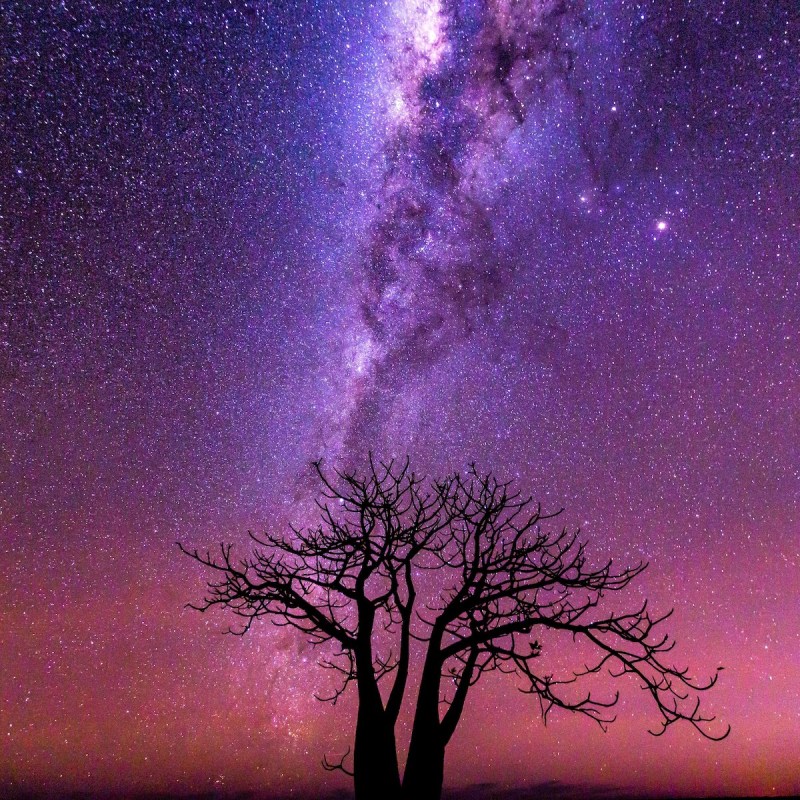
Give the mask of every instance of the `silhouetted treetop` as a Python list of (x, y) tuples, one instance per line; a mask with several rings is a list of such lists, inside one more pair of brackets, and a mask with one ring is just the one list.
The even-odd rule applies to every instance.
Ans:
[[(610, 712), (619, 695), (576, 694), (573, 686), (583, 677), (606, 670), (614, 678), (630, 674), (650, 696), (660, 715), (659, 735), (676, 722), (688, 723), (707, 739), (723, 739), (730, 730), (712, 731), (713, 716), (701, 714), (698, 694), (714, 685), (717, 675), (701, 682), (667, 660), (675, 642), (659, 627), (672, 614), (651, 615), (646, 602), (634, 611), (615, 613), (601, 610), (606, 593), (623, 591), (647, 566), (616, 567), (611, 560), (593, 567), (578, 532), (544, 527), (561, 513), (544, 514), (540, 506), (491, 474), (481, 474), (475, 466), (437, 481), (417, 477), (407, 460), (378, 461), (370, 456), (365, 474), (314, 466), (322, 487), (319, 525), (305, 529), (291, 527), (286, 534), (250, 534), (254, 546), (250, 555), (234, 560), (231, 545), (221, 543), (217, 554), (180, 549), (217, 573), (198, 611), (220, 605), (240, 618), (241, 624), (230, 632), (243, 635), (258, 617), (269, 617), (274, 624), (295, 627), (322, 648), (321, 665), (340, 674), (341, 681), (326, 699), (334, 702), (354, 682), (360, 698), (353, 759), (357, 797), (440, 797), (445, 748), (458, 725), (470, 687), (485, 673), (497, 670), (520, 676), (522, 691), (537, 696), (545, 720), (553, 707), (583, 714), (604, 728), (615, 718)], [(547, 630), (564, 632), (587, 643), (596, 653), (595, 660), (558, 679), (536, 669), (542, 646), (536, 633)], [(425, 643), (411, 742), (402, 785), (399, 777), (394, 730), (407, 687), (412, 639)], [(351, 772), (342, 759), (324, 766)], [(382, 696), (378, 685), (390, 681)]]

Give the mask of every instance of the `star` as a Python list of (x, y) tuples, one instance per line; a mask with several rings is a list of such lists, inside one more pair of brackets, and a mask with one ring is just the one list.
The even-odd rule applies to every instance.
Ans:
[[(666, 628), (677, 640), (675, 660), (702, 677), (726, 665), (708, 707), (735, 726), (721, 748), (702, 748), (687, 734), (653, 742), (647, 731), (650, 710), (633, 687), (608, 738), (563, 715), (546, 729), (498, 671), (468, 708), (448, 754), (447, 780), (460, 785), (509, 781), (524, 786), (560, 779), (610, 793), (633, 782), (647, 796), (798, 793), (800, 768), (785, 744), (800, 738), (797, 650), (798, 415), (800, 302), (798, 276), (796, 79), (800, 66), (796, 3), (559, 3), (534, 0), (297, 0), (291, 3), (8, 3), (0, 36), (4, 165), (0, 173), (0, 574), (7, 576), (0, 634), (1, 778), (15, 795), (199, 794), (223, 774), (230, 793), (321, 796), (348, 787), (319, 770), (320, 758), (352, 745), (353, 701), (320, 706), (313, 694), (327, 688), (318, 650), (293, 630), (257, 625), (243, 638), (219, 636), (230, 620), (181, 610), (201, 594), (203, 576), (179, 561), (174, 541), (201, 548), (229, 539), (244, 558), (248, 530), (278, 535), (318, 521), (319, 486), (308, 481), (307, 464), (322, 457), (332, 468), (374, 454), (406, 456), (421, 476), (442, 477), (477, 461), (577, 527), (597, 564), (651, 562), (634, 591), (658, 613), (677, 607)], [(552, 670), (568, 677), (567, 650), (555, 649)], [(420, 587), (434, 589), (435, 571), (420, 569)]]

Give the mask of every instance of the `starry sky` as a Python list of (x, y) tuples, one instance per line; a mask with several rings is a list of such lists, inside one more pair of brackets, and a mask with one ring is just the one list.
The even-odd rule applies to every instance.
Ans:
[[(182, 608), (202, 595), (204, 574), (174, 544), (245, 543), (247, 530), (278, 530), (315, 521), (309, 463), (357, 464), (367, 451), (410, 456), (418, 471), (438, 476), (476, 461), (564, 514), (600, 557), (651, 564), (629, 596), (675, 612), (676, 660), (705, 676), (723, 664), (720, 683), (703, 701), (733, 732), (717, 745), (675, 725), (663, 739), (648, 736), (658, 717), (634, 683), (620, 683), (619, 719), (605, 735), (588, 720), (555, 714), (546, 727), (512, 678), (487, 676), (475, 690), (447, 756), (447, 784), (561, 782), (667, 793), (800, 793), (800, 279), (800, 10), (795, 1), (461, 0), (10, 2), (0, 10), (0, 679), (0, 788), (13, 790), (322, 792), (347, 784), (319, 767), (323, 753), (342, 753), (350, 742), (354, 704), (322, 705), (312, 695), (329, 681), (302, 638), (264, 623), (242, 639), (222, 636), (226, 618)], [(549, 654), (555, 664), (571, 665), (568, 645)], [(407, 743), (410, 716), (404, 715), (398, 734)]]

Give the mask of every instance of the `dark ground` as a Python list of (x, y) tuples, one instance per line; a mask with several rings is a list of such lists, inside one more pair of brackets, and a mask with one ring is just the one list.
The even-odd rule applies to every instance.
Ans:
[[(641, 794), (632, 790), (590, 787), (563, 784), (556, 781), (517, 787), (507, 787), (497, 784), (479, 784), (457, 789), (444, 790), (443, 800), (611, 800), (618, 797), (627, 800), (734, 800), (734, 798), (712, 797), (696, 798), (679, 795), (657, 794)], [(352, 800), (352, 793), (342, 790), (322, 795), (306, 795), (290, 794), (276, 795), (253, 791), (232, 792), (214, 791), (184, 794), (163, 793), (91, 792), (64, 792), (56, 790), (21, 790), (0, 785), (0, 796), (6, 800)], [(766, 800), (766, 798), (736, 797), (735, 800)]]

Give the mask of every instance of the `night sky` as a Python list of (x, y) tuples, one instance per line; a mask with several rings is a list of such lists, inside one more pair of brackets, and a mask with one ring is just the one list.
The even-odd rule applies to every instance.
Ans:
[[(174, 545), (204, 546), (314, 521), (311, 459), (347, 467), (371, 449), (384, 456), (409, 454), (417, 471), (437, 476), (475, 463), (517, 484), (583, 532), (597, 558), (652, 565), (630, 591), (631, 607), (647, 596), (657, 611), (675, 607), (676, 661), (705, 676), (726, 667), (704, 703), (733, 733), (717, 745), (678, 725), (656, 740), (646, 732), (659, 718), (635, 683), (620, 681), (619, 719), (605, 735), (588, 720), (555, 713), (544, 728), (534, 699), (516, 692), (516, 680), (489, 674), (474, 691), (447, 755), (447, 784), (562, 782), (666, 793), (800, 793), (800, 106), (800, 8), (796, 2), (567, 0), (331, 0), (117, 3), (4, 2), (0, 24), (0, 789), (200, 791), (208, 788), (318, 791), (348, 784), (319, 765), (351, 744), (354, 704), (322, 705), (312, 695), (332, 682), (300, 636), (261, 623), (242, 639), (219, 635), (230, 620), (182, 607), (202, 597), (205, 574)], [(552, 663), (570, 666), (568, 641)]]

